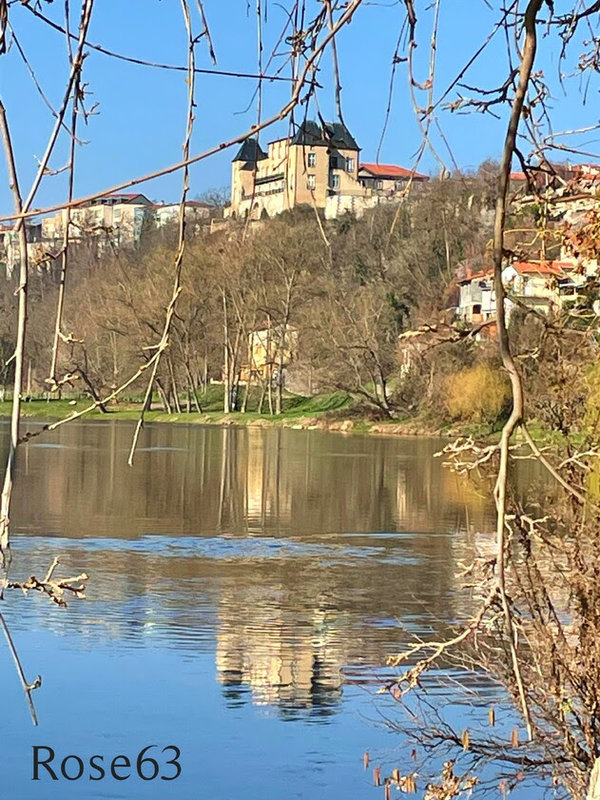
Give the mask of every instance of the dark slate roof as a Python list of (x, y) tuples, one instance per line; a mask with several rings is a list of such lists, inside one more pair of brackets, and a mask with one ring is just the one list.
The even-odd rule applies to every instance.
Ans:
[(323, 145), (327, 144), (323, 137), (323, 132), (321, 127), (317, 122), (310, 120), (306, 120), (299, 126), (297, 131), (290, 142), (295, 145), (309, 145), (307, 146)]
[(233, 160), (234, 162), (239, 161), (249, 162), (253, 164), (268, 157), (266, 153), (262, 150), (256, 138), (250, 137), (243, 142), (237, 154)]
[(300, 125), (296, 133), (292, 139), (292, 144), (312, 146), (325, 146), (359, 151), (360, 149), (357, 143), (344, 124), (340, 123), (330, 123), (326, 122), (321, 124), (311, 120), (307, 120)]
[(359, 151), (360, 148), (356, 141), (343, 123), (326, 123), (325, 127), (329, 138), (334, 145), (343, 149), (349, 149)]

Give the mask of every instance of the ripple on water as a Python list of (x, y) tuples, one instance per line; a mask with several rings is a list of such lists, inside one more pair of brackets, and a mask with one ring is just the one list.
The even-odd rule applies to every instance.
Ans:
[(135, 539), (122, 539), (111, 537), (99, 537), (80, 539), (57, 537), (46, 538), (24, 535), (15, 537), (14, 549), (18, 551), (34, 551), (38, 553), (49, 551), (77, 551), (84, 550), (88, 553), (105, 552), (127, 552), (165, 557), (198, 557), (211, 559), (250, 560), (301, 558), (319, 558), (322, 564), (331, 563), (340, 559), (377, 559), (379, 563), (391, 563), (411, 565), (420, 563), (421, 557), (400, 551), (387, 552), (384, 547), (376, 544), (350, 547), (339, 542), (304, 542), (298, 539), (279, 539), (272, 537), (212, 536), (171, 536), (147, 534)]

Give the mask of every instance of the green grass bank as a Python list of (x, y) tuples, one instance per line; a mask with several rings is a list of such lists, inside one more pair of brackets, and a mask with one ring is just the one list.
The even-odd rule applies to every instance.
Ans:
[[(201, 413), (195, 409), (190, 412), (170, 413), (155, 409), (146, 412), (147, 422), (251, 426), (262, 427), (280, 426), (301, 429), (316, 429), (358, 433), (372, 433), (392, 435), (429, 435), (443, 433), (440, 429), (413, 418), (377, 420), (372, 412), (357, 403), (351, 396), (344, 392), (334, 392), (311, 397), (291, 396), (284, 397), (283, 412), (279, 415), (271, 415), (265, 401), (262, 413), (257, 412), (257, 397), (250, 397), (247, 412), (223, 413), (223, 392), (221, 386), (211, 386), (208, 391), (198, 396)], [(21, 404), (22, 417), (48, 420), (64, 420), (90, 406), (91, 402), (88, 397), (73, 399), (57, 399), (35, 398)], [(136, 420), (140, 413), (140, 402), (129, 400), (110, 405), (106, 414), (97, 408), (87, 413), (84, 417), (96, 419)], [(11, 412), (11, 401), (0, 402), (0, 417), (9, 417)]]
[[(195, 409), (190, 412), (170, 413), (154, 408), (145, 414), (146, 421), (175, 424), (228, 425), (262, 427), (287, 427), (296, 429), (317, 430), (359, 434), (415, 436), (472, 436), (492, 440), (498, 437), (500, 425), (473, 424), (448, 425), (418, 417), (380, 419), (369, 409), (344, 392), (334, 392), (311, 397), (285, 396), (283, 411), (280, 415), (273, 415), (264, 410), (260, 413), (256, 410), (258, 398), (250, 397), (247, 412), (233, 412), (226, 415), (223, 411), (223, 392), (221, 386), (214, 385), (198, 396), (201, 413)], [(74, 399), (57, 399), (35, 398), (21, 404), (23, 418), (55, 421), (65, 420), (89, 407), (91, 403), (89, 398), (82, 397)], [(105, 414), (98, 407), (86, 413), (84, 418), (108, 420), (138, 420), (142, 402), (129, 399), (109, 406)], [(550, 433), (534, 423), (528, 426), (535, 440), (549, 443)], [(0, 402), (0, 417), (9, 418), (11, 411), (11, 401)], [(152, 405), (158, 405), (157, 399)]]

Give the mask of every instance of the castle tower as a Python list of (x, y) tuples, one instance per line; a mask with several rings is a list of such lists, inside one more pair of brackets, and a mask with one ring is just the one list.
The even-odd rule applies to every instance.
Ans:
[(249, 210), (249, 203), (253, 193), (255, 176), (258, 169), (258, 163), (268, 158), (255, 137), (250, 137), (243, 142), (232, 163), (231, 204), (232, 212), (237, 216), (242, 215)]

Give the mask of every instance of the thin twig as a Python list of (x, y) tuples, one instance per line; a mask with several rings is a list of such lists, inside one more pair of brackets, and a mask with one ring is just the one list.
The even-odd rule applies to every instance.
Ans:
[[(183, 171), (183, 183), (179, 211), (178, 241), (174, 265), (174, 274), (172, 294), (166, 313), (163, 331), (158, 347), (157, 354), (148, 383), (140, 415), (135, 430), (127, 463), (132, 467), (136, 447), (144, 424), (145, 412), (150, 407), (154, 385), (163, 351), (168, 347), (171, 328), (178, 298), (182, 290), (181, 279), (182, 265), (185, 248), (186, 212), (186, 202), (189, 189), (189, 168), (186, 164)], [(193, 36), (192, 25), (187, 0), (180, 0), (188, 39), (188, 96), (186, 112), (186, 129), (183, 147), (183, 155), (184, 161), (188, 159), (191, 139), (194, 125), (195, 91), (195, 51), (196, 41)]]
[(21, 684), (26, 696), (32, 720), (34, 726), (38, 726), (38, 718), (32, 696), (32, 692), (41, 685), (41, 676), (38, 676), (31, 685), (26, 679), (22, 665), (11, 634), (4, 616), (0, 611), (0, 626), (1, 626), (15, 665)]

